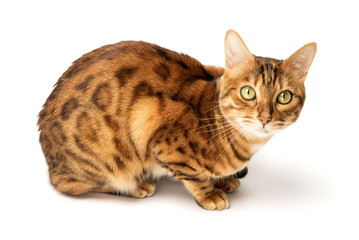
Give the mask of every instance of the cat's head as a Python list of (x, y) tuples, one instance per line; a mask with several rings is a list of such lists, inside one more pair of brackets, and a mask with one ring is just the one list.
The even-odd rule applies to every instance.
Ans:
[(231, 30), (227, 32), (225, 40), (226, 67), (225, 72), (220, 81), (220, 93), (219, 98), (221, 111), (228, 121), (239, 128), (245, 135), (255, 137), (269, 137), (290, 125), (296, 121), (302, 109), (305, 99), (305, 91), (304, 82), (309, 68), (314, 58), (316, 51), (316, 43), (309, 43), (301, 48), (284, 61), (270, 58), (258, 57), (251, 54), (238, 34)]

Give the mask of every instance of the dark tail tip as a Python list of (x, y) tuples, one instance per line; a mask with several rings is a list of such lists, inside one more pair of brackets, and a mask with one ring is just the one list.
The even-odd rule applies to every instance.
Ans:
[(248, 171), (248, 167), (245, 167), (245, 168), (240, 171), (239, 171), (233, 175), (235, 178), (239, 178), (239, 179), (243, 178), (247, 175)]

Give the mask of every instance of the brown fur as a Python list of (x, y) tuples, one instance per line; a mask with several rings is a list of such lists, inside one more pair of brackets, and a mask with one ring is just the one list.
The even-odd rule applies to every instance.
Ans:
[[(239, 74), (234, 74), (221, 68), (203, 65), (193, 58), (144, 42), (128, 41), (102, 47), (82, 56), (62, 75), (39, 115), (40, 142), (48, 164), (51, 182), (59, 191), (73, 195), (95, 192), (122, 194), (137, 197), (151, 196), (155, 190), (156, 171), (161, 168), (176, 180), (181, 180), (200, 205), (207, 209), (222, 209), (230, 207), (225, 192), (231, 192), (239, 188), (240, 182), (231, 175), (246, 167), (253, 153), (251, 146), (265, 143), (270, 138), (248, 137), (241, 134), (237, 126), (232, 124), (237, 114), (246, 117), (248, 121), (255, 121), (257, 110), (273, 116), (273, 122), (278, 128), (295, 121), (305, 100), (304, 85), (299, 83), (280, 68), (282, 61), (266, 58), (256, 57), (255, 66)], [(270, 96), (287, 87), (295, 94), (294, 103), (274, 108), (265, 97), (256, 103), (242, 100), (237, 90), (244, 84), (250, 84), (260, 87), (262, 96)]]

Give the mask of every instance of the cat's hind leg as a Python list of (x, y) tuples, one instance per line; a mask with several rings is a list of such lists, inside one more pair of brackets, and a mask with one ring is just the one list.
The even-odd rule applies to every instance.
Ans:
[(151, 181), (147, 181), (149, 182), (144, 182), (140, 185), (138, 187), (132, 194), (134, 197), (141, 198), (149, 197), (153, 195), (155, 191), (156, 187), (156, 183)]
[(126, 174), (125, 172), (121, 172), (117, 177), (109, 179), (108, 183), (102, 187), (94, 190), (96, 192), (108, 193), (109, 194), (121, 196), (125, 196), (137, 198), (143, 198), (152, 196), (155, 192), (156, 187), (156, 183), (151, 178), (147, 179), (144, 179), (140, 177), (134, 177), (137, 175)]
[(155, 192), (156, 186), (155, 182), (144, 182), (133, 190), (134, 191), (119, 191), (114, 188), (110, 186), (106, 185), (102, 187), (91, 190), (94, 192), (100, 193), (104, 193), (119, 196), (124, 196), (138, 198), (143, 198), (152, 196)]
[(144, 182), (133, 191), (129, 192), (124, 192), (118, 191), (112, 188), (105, 187), (103, 188), (95, 189), (94, 192), (103, 193), (119, 196), (124, 196), (128, 197), (141, 198), (150, 197), (155, 193), (156, 185), (154, 182)]
[[(85, 164), (81, 165), (72, 158), (76, 155), (70, 155), (66, 156), (59, 152), (56, 155), (56, 161), (50, 162), (49, 164), (50, 182), (57, 190), (66, 194), (73, 195), (81, 195), (86, 193), (95, 191), (102, 188), (106, 185), (106, 180), (99, 169), (89, 164), (84, 160), (80, 162)], [(81, 160), (77, 157), (79, 162)]]
[(89, 192), (106, 193), (116, 195), (121, 195), (133, 197), (138, 198), (143, 198), (152, 196), (154, 194), (156, 187), (156, 183), (151, 181), (145, 182), (142, 183), (135, 188), (135, 190), (128, 192), (117, 191), (116, 189), (103, 182), (98, 182), (98, 183), (87, 181), (83, 181), (71, 176), (61, 176), (58, 175), (51, 177), (51, 182), (57, 190), (66, 194), (77, 196), (78, 195), (82, 195)]
[(100, 187), (104, 183), (97, 183), (86, 181), (80, 180), (75, 177), (67, 175), (63, 176), (59, 175), (50, 175), (50, 180), (52, 184), (57, 190), (66, 194), (73, 195), (82, 195)]

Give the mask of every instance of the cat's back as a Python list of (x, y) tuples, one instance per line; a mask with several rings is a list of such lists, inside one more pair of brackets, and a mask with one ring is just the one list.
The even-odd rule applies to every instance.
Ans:
[(180, 89), (194, 81), (199, 79), (207, 81), (211, 81), (223, 74), (223, 69), (209, 66), (205, 66), (195, 59), (187, 55), (175, 52), (150, 43), (139, 41), (125, 41), (114, 44), (104, 46), (86, 54), (74, 62), (72, 66), (63, 74), (57, 83), (55, 88), (48, 98), (43, 109), (39, 115), (39, 125), (40, 127), (49, 120), (59, 117), (62, 120), (68, 120), (72, 111), (80, 106), (104, 112), (115, 113), (120, 113), (121, 109), (119, 107), (120, 102), (128, 105), (133, 104), (135, 99), (144, 95), (160, 95), (166, 97), (176, 95)]

